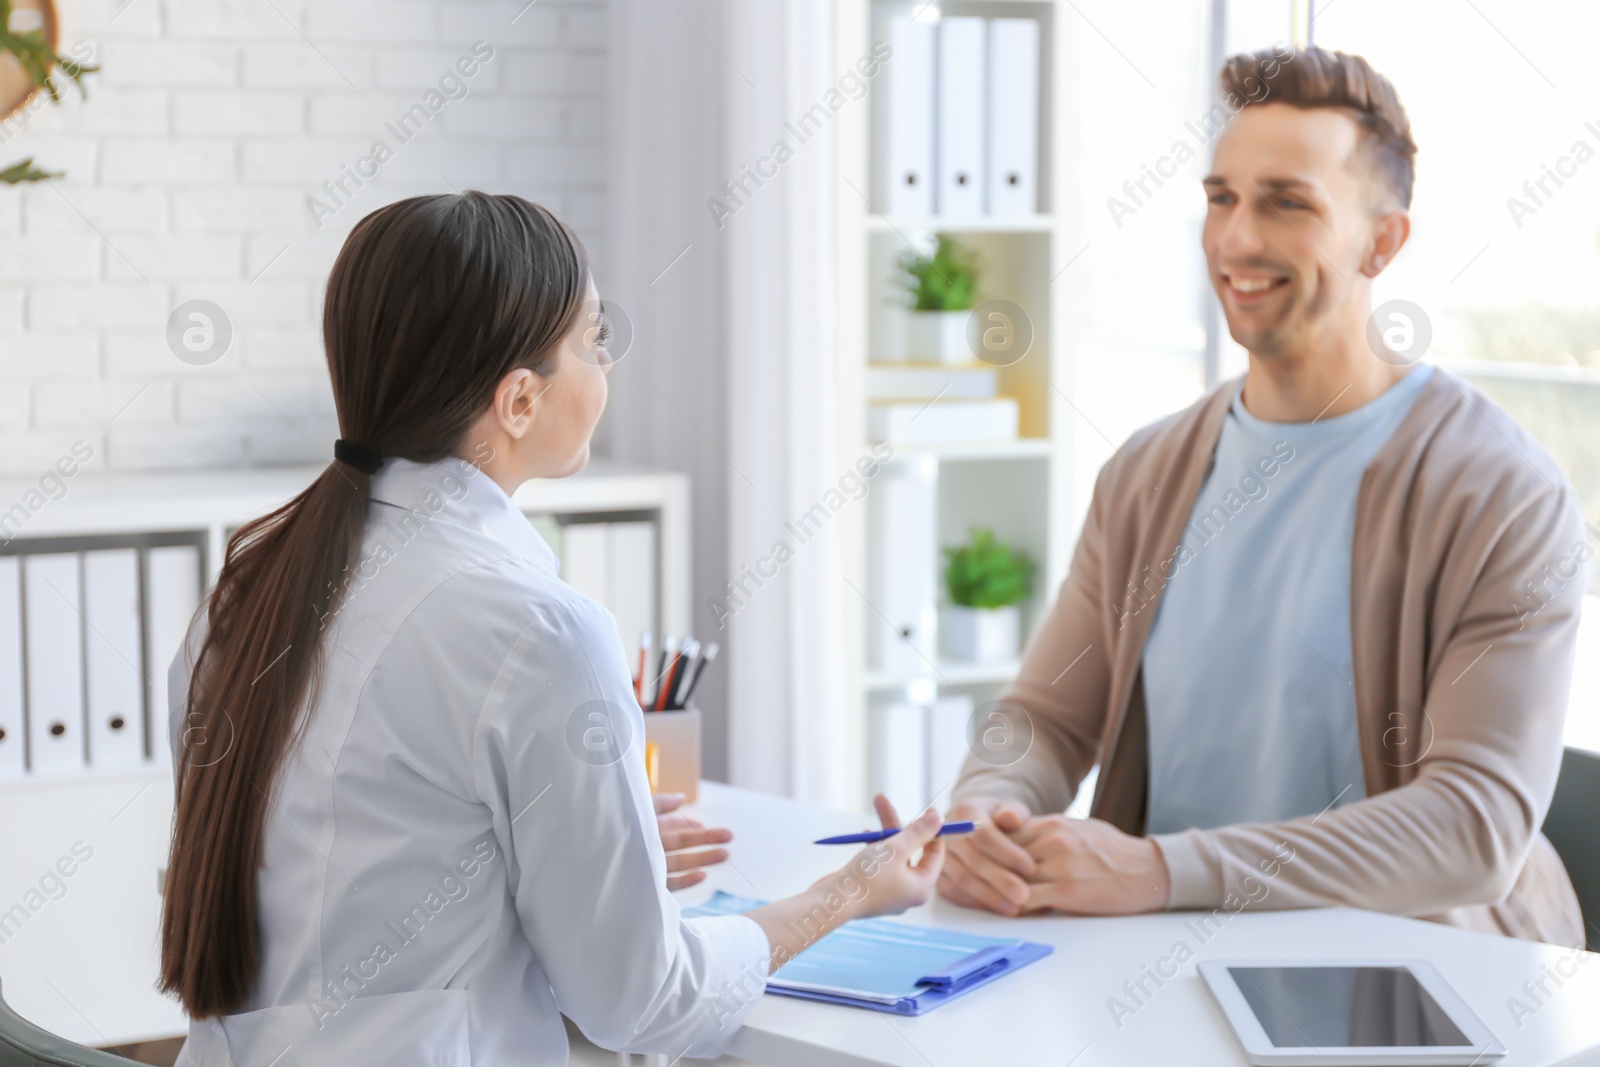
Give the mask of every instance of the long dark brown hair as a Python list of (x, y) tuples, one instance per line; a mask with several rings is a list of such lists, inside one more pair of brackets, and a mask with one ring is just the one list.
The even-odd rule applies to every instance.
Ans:
[[(235, 532), (207, 609), (207, 632), (188, 688), (184, 737), (229, 745), (225, 755), (198, 757), (189, 744), (178, 746), (175, 814), (161, 931), (161, 989), (177, 996), (192, 1019), (228, 1014), (244, 1006), (258, 974), (257, 873), (262, 863), (269, 795), (319, 680), (323, 619), (338, 608), (347, 571), (357, 559), (367, 514), (369, 475), (336, 460), (293, 500)], [(323, 334), (341, 437), (385, 456), (432, 463), (457, 453), (504, 375), (520, 367), (547, 375), (588, 294), (589, 266), (580, 241), (546, 209), (520, 198), (472, 192), (405, 199), (370, 214), (354, 227), (330, 272), (323, 315)]]

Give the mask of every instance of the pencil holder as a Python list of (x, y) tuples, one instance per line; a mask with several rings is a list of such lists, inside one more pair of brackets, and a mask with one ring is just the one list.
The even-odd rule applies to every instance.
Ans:
[(692, 707), (675, 711), (647, 711), (643, 713), (645, 740), (645, 757), (652, 793), (683, 793), (686, 804), (696, 801), (701, 770), (702, 735), (700, 709)]

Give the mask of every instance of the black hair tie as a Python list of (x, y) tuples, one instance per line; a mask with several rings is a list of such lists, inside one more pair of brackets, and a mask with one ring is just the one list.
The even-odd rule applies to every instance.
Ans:
[(335, 459), (369, 475), (377, 473), (384, 461), (384, 457), (374, 450), (364, 445), (337, 438), (333, 446)]

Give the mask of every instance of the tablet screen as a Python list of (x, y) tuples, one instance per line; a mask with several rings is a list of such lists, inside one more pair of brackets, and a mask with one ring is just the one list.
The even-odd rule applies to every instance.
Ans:
[(1471, 1044), (1410, 970), (1402, 966), (1270, 967), (1228, 967), (1229, 973), (1274, 1047), (1375, 1047), (1466, 1046)]

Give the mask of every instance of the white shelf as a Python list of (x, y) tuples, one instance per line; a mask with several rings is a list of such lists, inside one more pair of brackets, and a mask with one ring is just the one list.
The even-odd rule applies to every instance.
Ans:
[[(308, 486), (326, 467), (293, 466), (177, 472), (80, 475), (70, 481), (68, 494), (41, 507), (17, 534), (18, 538), (194, 529), (216, 524), (232, 526), (275, 508)], [(581, 473), (565, 479), (528, 481), (516, 492), (515, 503), (524, 510), (560, 513), (623, 510), (674, 504), (677, 493), (686, 492), (686, 479), (680, 474), (596, 459)], [(38, 488), (37, 481), (5, 480), (0, 481), (0, 499), (15, 500)]]
[(1019, 438), (1014, 440), (989, 442), (911, 443), (890, 443), (896, 457), (932, 456), (945, 461), (980, 460), (1031, 459), (1050, 457), (1054, 446), (1053, 440), (1046, 438)]
[[(1081, 250), (1086, 200), (1065, 147), (1077, 141), (1081, 85), (1069, 57), (1092, 46), (1073, 8), (1056, 0), (946, 0), (945, 14), (1036, 18), (1040, 23), (1038, 212), (1022, 216), (956, 216), (864, 210), (860, 190), (878, 187), (874, 179), (874, 108), (842, 111), (836, 121), (838, 180), (833, 234), (839, 253), (838, 373), (840, 453), (853, 456), (872, 446), (866, 435), (874, 355), (906, 351), (906, 324), (893, 306), (904, 301), (899, 261), (930, 232), (953, 234), (979, 256), (981, 299), (1004, 299), (1024, 310), (1034, 333), (1026, 357), (997, 370), (997, 392), (1018, 401), (1019, 439), (958, 442), (890, 442), (895, 465), (936, 466), (936, 545), (960, 544), (973, 528), (990, 528), (1002, 540), (1027, 552), (1037, 564), (1035, 604), (1024, 612), (1024, 637), (1067, 572), (1075, 536), (1073, 437), (1079, 420), (1071, 404), (1082, 312), (1074, 299), (1081, 290), (1076, 275), (1061, 272)], [(916, 661), (910, 670), (881, 671), (869, 656), (875, 628), (889, 624), (866, 605), (845, 612), (839, 634), (847, 705), (838, 712), (842, 733), (853, 743), (840, 747), (841, 772), (861, 782), (857, 803), (864, 805), (884, 773), (878, 711), (906, 686), (911, 701), (1003, 688), (1017, 673), (1018, 663), (983, 664)], [(839, 517), (842, 570), (855, 589), (867, 593), (875, 586), (872, 514), (865, 507)], [(842, 66), (871, 46), (873, 16), (894, 5), (890, 0), (832, 0), (836, 14), (838, 61)]]
[[(173, 773), (167, 760), (146, 759), (139, 767), (115, 770), (83, 768), (52, 774), (37, 773), (0, 783), (0, 825), (6, 826), (2, 907), (12, 904), (79, 841), (91, 855), (71, 877), (69, 894), (26, 909), (21, 929), (12, 915), (3, 954), (7, 1000), (19, 1013), (63, 1036), (94, 1046), (182, 1034), (186, 1024), (178, 1004), (155, 991), (160, 910), (157, 873), (167, 860), (173, 805)], [(297, 494), (325, 468), (287, 467), (74, 477), (65, 496), (42, 504), (4, 547), (7, 553), (28, 550), (30, 541), (171, 533), (205, 543), (214, 575), (229, 531)], [(514, 504), (527, 514), (586, 515), (635, 512), (653, 514), (658, 528), (659, 619), (662, 631), (685, 633), (693, 610), (688, 584), (691, 543), (688, 478), (683, 473), (598, 461), (573, 478), (528, 482), (514, 494)], [(19, 500), (39, 489), (37, 481), (0, 481), (0, 500)]]
[(1054, 227), (1054, 216), (1047, 214), (1006, 217), (972, 216), (965, 217), (925, 216), (917, 217), (868, 214), (865, 219), (869, 232), (897, 232), (907, 234), (912, 232), (929, 230), (948, 233), (1046, 233)]
[(1010, 660), (997, 663), (972, 663), (941, 661), (919, 672), (905, 672), (870, 670), (863, 675), (863, 687), (871, 692), (899, 688), (916, 681), (925, 681), (940, 685), (953, 686), (1008, 682), (1015, 677), (1020, 668), (1020, 660)]

